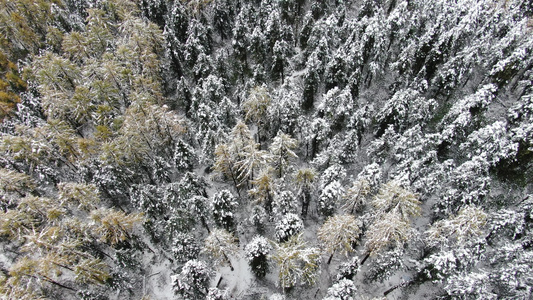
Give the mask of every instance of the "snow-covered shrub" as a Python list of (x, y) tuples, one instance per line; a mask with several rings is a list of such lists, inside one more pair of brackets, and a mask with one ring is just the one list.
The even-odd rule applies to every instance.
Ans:
[(335, 164), (329, 167), (321, 174), (319, 182), (321, 187), (324, 187), (336, 181), (341, 182), (346, 176), (346, 171), (344, 167), (338, 164)]
[(347, 262), (341, 263), (338, 268), (338, 272), (335, 278), (336, 281), (339, 281), (343, 279), (347, 279), (352, 280), (359, 270), (359, 266), (358, 257), (353, 257), (351, 261)]
[(173, 286), (175, 291), (181, 295), (185, 299), (201, 299), (208, 293), (209, 281), (211, 273), (209, 268), (205, 262), (197, 260), (189, 260), (184, 265), (180, 274), (171, 276)]
[(498, 121), (492, 124), (477, 130), (472, 133), (467, 137), (467, 141), (460, 146), (461, 150), (465, 151), (468, 157), (477, 156), (485, 156), (489, 165), (493, 167), (498, 165), (503, 160), (512, 161), (515, 159), (518, 152), (519, 145), (517, 142), (513, 142), (511, 136), (508, 132), (506, 122)]
[(258, 232), (262, 232), (264, 229), (265, 224), (268, 220), (268, 215), (266, 211), (263, 207), (259, 205), (255, 205), (252, 209), (251, 215), (250, 215), (249, 219), (250, 223), (252, 223), (258, 231)]
[(385, 103), (385, 104), (381, 111), (377, 115), (377, 121), (381, 126), (392, 125), (399, 131), (401, 132), (413, 124), (418, 124), (430, 119), (433, 111), (436, 106), (435, 100), (422, 97), (418, 91), (408, 88), (397, 92)]
[(245, 252), (246, 258), (251, 269), (254, 274), (258, 277), (264, 277), (268, 271), (269, 267), (267, 257), (272, 249), (271, 245), (270, 245), (268, 240), (264, 237), (260, 236), (255, 236), (252, 240), (245, 248)]
[(324, 300), (354, 300), (354, 295), (357, 290), (352, 280), (346, 279), (342, 279), (334, 284), (327, 290), (327, 294)]
[(344, 190), (341, 185), (338, 181), (333, 181), (324, 187), (324, 189), (322, 190), (317, 202), (317, 208), (319, 213), (324, 216), (331, 216), (335, 211), (336, 204), (337, 204), (344, 193)]
[(482, 204), (489, 193), (492, 181), (489, 172), (490, 165), (484, 154), (479, 156), (475, 156), (471, 159), (456, 167), (451, 169), (451, 174), (447, 174), (448, 185), (440, 189), (441, 199), (435, 206), (435, 212), (443, 214), (450, 214), (458, 211), (464, 205), (474, 204), (475, 205)]
[(365, 281), (370, 282), (378, 281), (382, 282), (387, 279), (394, 274), (394, 272), (403, 267), (403, 263), (402, 258), (405, 253), (403, 248), (396, 248), (390, 251), (379, 253), (373, 260), (365, 274)]
[(223, 190), (215, 194), (214, 194), (211, 201), (213, 213), (213, 217), (216, 225), (231, 231), (234, 225), (234, 211), (238, 204), (235, 197), (229, 190)]
[(297, 202), (294, 195), (291, 191), (283, 191), (276, 194), (275, 195), (273, 203), (273, 211), (275, 216), (282, 216), (288, 213), (295, 213), (297, 206)]
[(208, 300), (223, 300), (228, 299), (227, 292), (227, 290), (221, 290), (215, 287), (216, 288), (210, 288), (207, 295), (205, 299)]
[(302, 221), (298, 215), (292, 213), (288, 213), (279, 220), (276, 225), (275, 230), (275, 235), (279, 242), (283, 242), (287, 241), (290, 237), (295, 235), (300, 232), (301, 232), (304, 226)]
[(442, 142), (452, 143), (455, 138), (465, 138), (475, 125), (476, 118), (475, 117), (479, 112), (487, 108), (494, 98), (498, 87), (493, 84), (488, 84), (481, 87), (476, 93), (469, 95), (458, 101), (453, 105), (445, 116), (441, 123), (442, 129)]
[(175, 259), (179, 262), (185, 262), (189, 260), (196, 259), (200, 251), (200, 247), (197, 242), (196, 238), (190, 234), (186, 233), (178, 233), (174, 238), (173, 244), (171, 249)]
[(176, 143), (173, 157), (176, 168), (180, 171), (191, 171), (194, 165), (197, 160), (194, 150), (191, 146), (183, 141), (184, 140), (179, 139)]
[(365, 180), (370, 184), (371, 190), (376, 188), (381, 184), (383, 175), (382, 169), (380, 165), (376, 163), (372, 163), (370, 164), (365, 166), (361, 172), (357, 175), (357, 179), (360, 180)]

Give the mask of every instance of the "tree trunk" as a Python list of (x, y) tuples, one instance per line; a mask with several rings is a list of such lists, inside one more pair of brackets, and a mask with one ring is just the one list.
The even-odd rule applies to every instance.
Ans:
[(279, 162), (279, 178), (282, 178), (282, 170), (283, 166), (282, 165), (283, 161), (283, 157), (281, 153), (280, 155)]
[(231, 177), (236, 189), (238, 195), (240, 199), (240, 197), (241, 197), (238, 183), (237, 182), (233, 169), (233, 168), (229, 167), (231, 168), (229, 168)]
[(273, 201), (271, 196), (269, 192), (267, 190), (267, 193), (264, 205), (265, 207), (266, 212), (270, 215), (271, 214), (273, 209), (272, 208), (272, 203)]
[(330, 264), (333, 257), (334, 253), (332, 253), (329, 258), (327, 262), (327, 266), (328, 265)]
[(302, 200), (302, 217), (305, 218), (307, 214), (310, 201), (310, 196), (308, 191), (304, 191), (302, 194), (303, 199)]
[(412, 283), (414, 281), (406, 281), (408, 282), (403, 282), (399, 284), (392, 287), (385, 291), (383, 295), (386, 296), (390, 293), (394, 291), (395, 289), (406, 286)]
[(281, 72), (281, 82), (283, 86), (284, 83), (284, 74), (283, 61), (282, 63), (281, 70), (280, 74)]
[(223, 255), (225, 259), (228, 263), (231, 271), (234, 271), (234, 268), (228, 256), (223, 252)]
[(360, 263), (360, 266), (362, 266), (366, 261), (369, 257), (371, 253), (369, 250), (367, 253)]
[[(44, 281), (45, 281), (60, 287), (74, 292), (78, 292), (79, 291), (75, 289), (64, 285), (46, 276), (42, 275), (41, 275)], [(27, 275), (34, 278), (38, 278), (38, 277), (31, 275)]]
[(311, 144), (311, 158), (312, 160), (315, 156), (317, 151), (318, 146), (318, 142), (316, 137), (317, 136), (313, 137)]
[(200, 218), (201, 218), (202, 225), (205, 227), (209, 235), (211, 233), (206, 221), (205, 217), (201, 216)]

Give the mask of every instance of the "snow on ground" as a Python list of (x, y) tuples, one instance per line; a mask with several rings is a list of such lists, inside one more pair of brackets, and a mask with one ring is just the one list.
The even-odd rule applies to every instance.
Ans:
[(242, 252), (240, 255), (231, 257), (231, 261), (234, 268), (232, 272), (228, 266), (220, 267), (217, 270), (217, 274), (213, 278), (210, 286), (215, 286), (219, 281), (221, 277), (222, 279), (219, 286), (220, 289), (225, 290), (232, 296), (230, 298), (241, 299), (249, 289), (254, 281), (254, 277), (249, 268), (247, 263)]
[(154, 255), (147, 255), (144, 260), (149, 259), (149, 263), (145, 264), (147, 266), (151, 266), (144, 278), (143, 286), (144, 294), (150, 296), (150, 298), (162, 300), (167, 300), (174, 299), (174, 292), (172, 287), (172, 283), (170, 277), (172, 275), (172, 264), (167, 259), (154, 257)]

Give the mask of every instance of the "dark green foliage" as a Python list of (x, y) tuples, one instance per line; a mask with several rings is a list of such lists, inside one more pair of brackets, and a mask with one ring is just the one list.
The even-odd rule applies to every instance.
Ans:
[(197, 259), (200, 252), (200, 247), (197, 242), (194, 236), (190, 234), (186, 233), (178, 233), (174, 238), (171, 251), (172, 250), (175, 259), (179, 262), (184, 263), (188, 261), (193, 259)]
[(193, 260), (189, 260), (183, 267), (180, 274), (173, 276), (173, 285), (176, 292), (186, 299), (204, 299), (208, 292), (210, 272), (207, 266), (203, 261)]
[(233, 231), (235, 222), (235, 209), (238, 204), (235, 197), (229, 190), (222, 190), (214, 195), (211, 200), (211, 205), (213, 213), (213, 218), (216, 225), (225, 229), (229, 231)]
[[(216, 258), (226, 264), (243, 257), (271, 296), (274, 283), (267, 270), (280, 270), (280, 285), (289, 298), (352, 298), (360, 277), (374, 286), (368, 298), (394, 293), (395, 298), (426, 297), (489, 299), (531, 299), (531, 191), (533, 168), (532, 3), (522, 0), (372, 0), (352, 1), (330, 0), (189, 0), (185, 1), (155, 0), (0, 0), (0, 229), (3, 265), (0, 275), (0, 299), (58, 299), (157, 298), (174, 269), (176, 297), (191, 299), (238, 298), (248, 294), (241, 282), (225, 279), (227, 269), (217, 267), (220, 287), (210, 289), (213, 264), (200, 262), (202, 243), (211, 235), (212, 253), (219, 251), (220, 228), (230, 231), (231, 251)], [(304, 245), (304, 240), (313, 244), (324, 219), (345, 213), (363, 224), (361, 239), (368, 247), (346, 244), (368, 262), (357, 277), (359, 256), (346, 260), (329, 290), (317, 280), (318, 260), (325, 254)], [(393, 182), (416, 195), (421, 210), (407, 216), (395, 193), (387, 205), (380, 205), (382, 182)], [(467, 208), (487, 217), (472, 232), (458, 216)], [(236, 124), (249, 130), (245, 144), (238, 144), (232, 135)], [(258, 232), (277, 242), (250, 240)], [(329, 266), (334, 269), (342, 259), (337, 253)], [(238, 248), (234, 239), (250, 242), (245, 248)], [(439, 296), (426, 289), (429, 280)], [(291, 256), (310, 259), (286, 261)]]
[(355, 276), (359, 270), (359, 265), (358, 258), (354, 257), (351, 261), (343, 263), (339, 266), (337, 275), (335, 276), (336, 281), (341, 281), (339, 280), (346, 279), (353, 280)]
[(246, 246), (245, 250), (246, 258), (250, 267), (252, 271), (256, 276), (260, 278), (264, 277), (269, 270), (268, 256), (272, 248), (269, 243), (267, 239), (261, 236), (257, 236)]

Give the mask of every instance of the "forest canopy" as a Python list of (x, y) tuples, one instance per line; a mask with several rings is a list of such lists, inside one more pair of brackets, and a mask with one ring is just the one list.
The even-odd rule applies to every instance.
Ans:
[(389, 296), (404, 299), (529, 299), (533, 292), (533, 3), (526, 0), (325, 0), (188, 0), (0, 0), (0, 299), (378, 299)]

